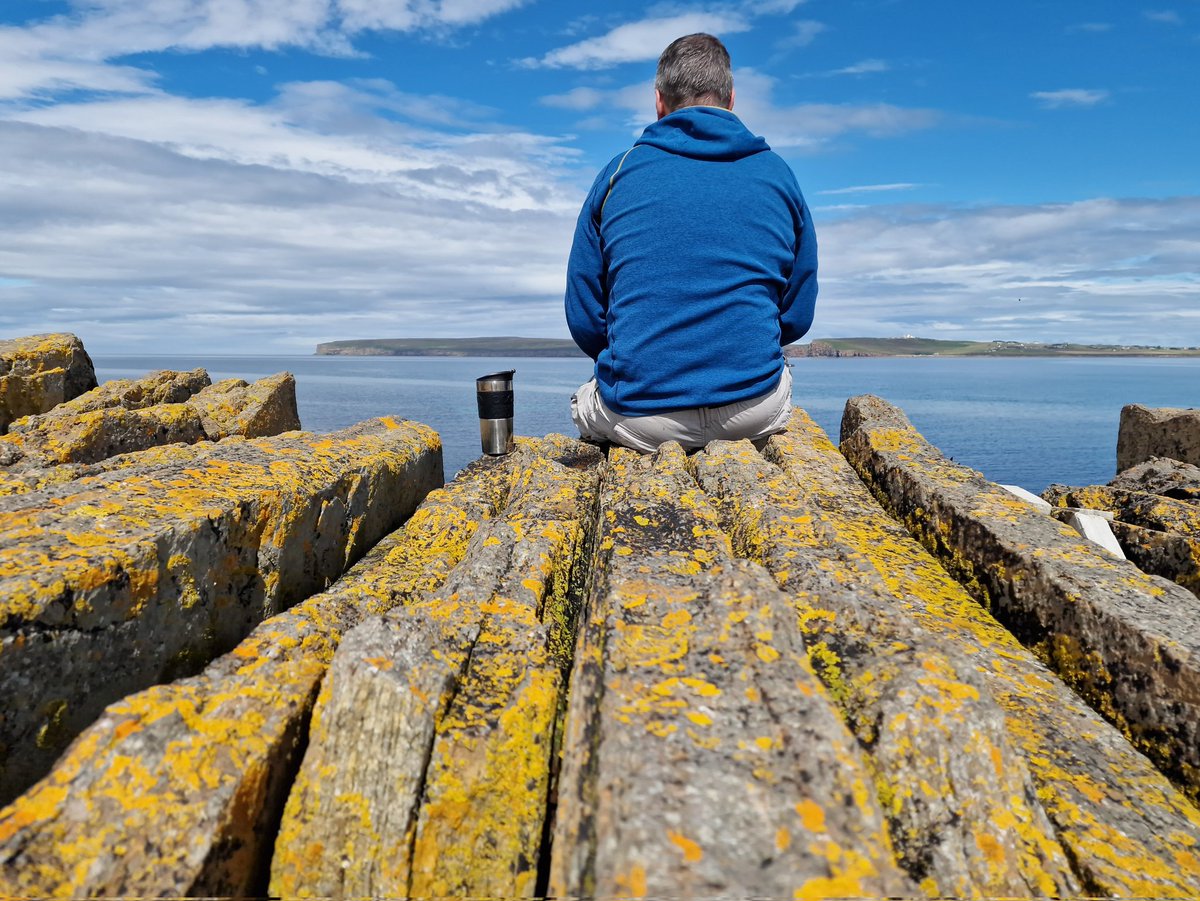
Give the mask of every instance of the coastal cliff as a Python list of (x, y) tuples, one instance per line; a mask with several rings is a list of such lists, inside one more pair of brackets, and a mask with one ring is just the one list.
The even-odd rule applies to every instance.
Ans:
[[(837, 445), (801, 410), (765, 446), (719, 441), (692, 455), (671, 443), (647, 457), (558, 435), (519, 439), (514, 454), (478, 460), (443, 487), (437, 434), (388, 416), (336, 434), (208, 438), (205, 423), (191, 444), (158, 445), (78, 464), (23, 447), (0, 503), (0, 680), (8, 698), (0, 739), (0, 896), (569, 897), (1193, 897), (1200, 893), (1200, 600), (1185, 587), (1111, 556), (1056, 519), (942, 455), (886, 400), (851, 398)], [(1187, 469), (1128, 473), (1142, 506), (1106, 485), (1128, 521), (1191, 530), (1198, 509)], [(156, 398), (142, 409), (188, 405), (149, 386), (194, 381), (181, 374), (104, 394)], [(76, 401), (62, 421), (113, 407)]]

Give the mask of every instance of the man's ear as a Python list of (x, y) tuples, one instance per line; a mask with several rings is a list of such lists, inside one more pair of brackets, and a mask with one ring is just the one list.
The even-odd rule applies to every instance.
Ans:
[(668, 110), (661, 94), (659, 90), (655, 89), (655, 105), (656, 117), (660, 119), (667, 115), (669, 111)]
[(736, 93), (735, 88), (731, 88), (730, 97), (729, 108), (728, 106), (729, 111), (733, 111)]

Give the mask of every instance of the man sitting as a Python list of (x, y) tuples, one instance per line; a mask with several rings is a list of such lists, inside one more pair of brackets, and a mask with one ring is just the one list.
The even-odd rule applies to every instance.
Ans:
[(816, 239), (808, 210), (791, 168), (733, 114), (734, 94), (730, 56), (717, 37), (699, 33), (676, 39), (659, 58), (655, 86), (656, 122), (648, 126), (632, 148), (614, 158), (598, 176), (580, 213), (569, 260), (565, 303), (568, 326), (577, 345), (595, 361), (595, 376), (572, 397), (572, 415), (583, 439), (616, 443), (647, 452), (672, 439), (693, 450), (714, 439), (761, 438), (785, 428), (791, 409), (791, 377), (781, 347), (801, 338), (811, 325), (817, 291)]

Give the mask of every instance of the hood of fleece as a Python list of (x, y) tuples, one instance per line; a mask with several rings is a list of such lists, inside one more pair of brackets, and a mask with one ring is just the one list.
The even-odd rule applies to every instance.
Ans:
[(735, 160), (771, 149), (764, 139), (749, 132), (736, 115), (729, 111), (715, 107), (699, 106), (684, 108), (671, 113), (647, 127), (636, 143), (652, 146), (674, 154), (702, 160)]

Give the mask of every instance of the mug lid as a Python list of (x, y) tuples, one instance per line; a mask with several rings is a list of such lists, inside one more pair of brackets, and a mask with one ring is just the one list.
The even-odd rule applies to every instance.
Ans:
[(515, 368), (509, 370), (501, 371), (481, 376), (476, 379), (477, 382), (488, 380), (511, 380), (515, 372)]

